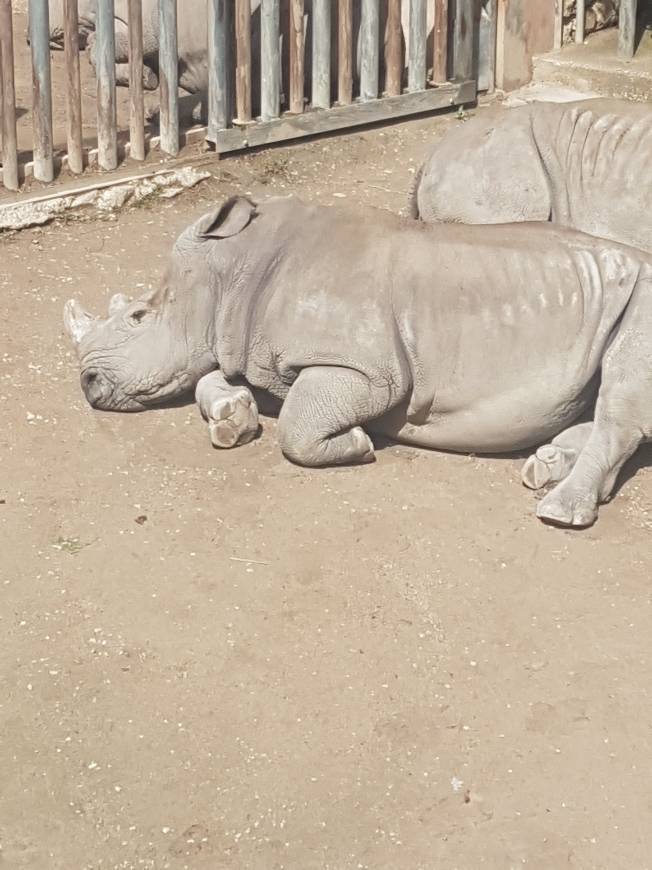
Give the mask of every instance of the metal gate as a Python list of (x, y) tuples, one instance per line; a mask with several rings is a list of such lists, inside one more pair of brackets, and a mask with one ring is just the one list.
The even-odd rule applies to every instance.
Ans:
[[(17, 35), (12, 0), (0, 0), (0, 51), (2, 130), (2, 177), (5, 188), (16, 191), (26, 176), (48, 184), (65, 171), (76, 176), (89, 166), (112, 172), (125, 157), (142, 162), (153, 149), (175, 158), (185, 143), (205, 138), (218, 154), (474, 102), (479, 82), (483, 90), (492, 90), (495, 49), (495, 0), (92, 0), (96, 98), (92, 111), (95, 142), (89, 145), (82, 135), (82, 120), (88, 127), (88, 110), (82, 119), (78, 0), (63, 0), (61, 29), (65, 66), (65, 138), (54, 129), (50, 44), (54, 29), (47, 0), (29, 0), (29, 43), (33, 86), (31, 97), (32, 132), (30, 149), (20, 148), (16, 135), (17, 115), (17, 74), (14, 61)], [(200, 96), (204, 125), (187, 129), (180, 124), (178, 82), (184, 84), (189, 16), (200, 16), (202, 44), (192, 48), (199, 62)], [(144, 120), (143, 65), (150, 65), (159, 78), (159, 134)], [(129, 118), (120, 128), (116, 112), (116, 70), (128, 69)], [(116, 28), (116, 5), (125, 2), (128, 41)], [(157, 29), (158, 41), (154, 55), (143, 41), (143, 18), (147, 27)]]

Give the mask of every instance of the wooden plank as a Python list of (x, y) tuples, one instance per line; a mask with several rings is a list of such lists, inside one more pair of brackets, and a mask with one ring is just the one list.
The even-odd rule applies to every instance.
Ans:
[(74, 174), (80, 174), (83, 170), (83, 149), (79, 42), (78, 9), (77, 0), (64, 0), (64, 47), (66, 74), (67, 145), (69, 170)]
[(145, 159), (145, 138), (144, 127), (145, 123), (143, 85), (143, 33), (142, 0), (128, 0), (129, 56), (130, 129), (130, 155), (133, 159), (141, 161)]
[(96, 36), (97, 113), (98, 147), (98, 161), (100, 168), (107, 170), (115, 170), (118, 160), (117, 153), (117, 132), (115, 76), (114, 0), (98, 0), (97, 5)]
[(410, 32), (409, 47), (408, 78), (408, 91), (413, 92), (426, 89), (426, 55), (427, 33), (427, 13), (426, 0), (410, 0), (410, 11), (409, 28)]
[(435, 10), (433, 58), (433, 79), (435, 83), (442, 83), (448, 81), (448, 0), (435, 0)]
[(228, 33), (230, 29), (229, 22), (229, 5), (232, 0), (208, 0), (207, 8), (208, 22), (208, 63), (209, 81), (208, 104), (208, 125), (207, 140), (214, 142), (218, 131), (227, 128), (230, 119), (228, 62), (230, 58)]
[(362, 101), (378, 99), (379, 89), (379, 39), (380, 17), (379, 0), (361, 0), (360, 48), (361, 56), (360, 97)]
[(478, 78), (478, 90), (490, 94), (495, 90), (497, 43), (497, 0), (486, 0), (481, 12), (479, 24), (479, 51), (477, 80)]
[(342, 105), (351, 104), (353, 96), (353, 41), (352, 37), (353, 25), (353, 15), (352, 0), (339, 0), (338, 13), (338, 102)]
[(618, 56), (629, 61), (633, 58), (635, 52), (637, 8), (638, 4), (637, 0), (621, 0), (620, 6), (619, 17)]
[(177, 12), (177, 0), (159, 0), (159, 74), (161, 151), (175, 157), (179, 152), (178, 69)]
[(384, 43), (385, 47), (384, 61), (385, 65), (385, 93), (389, 96), (400, 95), (402, 88), (403, 62), (402, 43), (401, 0), (387, 0), (387, 8)]
[(563, 36), (563, 8), (564, 0), (555, 0), (554, 36), (553, 46), (554, 50), (560, 50), (562, 46)]
[(585, 37), (585, 0), (576, 0), (576, 19), (575, 40), (576, 44), (583, 44)]
[(290, 0), (290, 89), (289, 108), (290, 112), (297, 114), (304, 112), (304, 0)]
[(18, 190), (19, 184), (16, 121), (14, 66), (13, 31), (11, 0), (0, 0), (0, 112), (2, 120), (2, 161), (3, 183), (8, 190)]
[(29, 0), (29, 33), (32, 62), (32, 70), (33, 90), (32, 97), (34, 156), (34, 178), (43, 182), (52, 182), (54, 175), (52, 132), (52, 108), (51, 75), (49, 45), (49, 15), (48, 0)]
[(313, 19), (312, 34), (312, 106), (320, 108), (329, 108), (331, 104), (331, 0), (312, 0)]
[(252, 97), (251, 85), (252, 81), (251, 62), (251, 9), (250, 0), (235, 0), (236, 55), (236, 114), (238, 123), (249, 123), (252, 119)]
[(261, 116), (263, 120), (270, 120), (278, 117), (280, 113), (280, 5), (279, 0), (262, 0), (261, 7)]
[(258, 123), (247, 128), (221, 131), (216, 138), (216, 149), (218, 153), (225, 153), (304, 137), (424, 113), (472, 102), (476, 93), (476, 81), (446, 84), (439, 88), (343, 106), (336, 106), (327, 110), (320, 110), (299, 115), (288, 115), (274, 121)]
[(475, 0), (457, 0), (456, 5), (453, 39), (453, 71), (455, 81), (464, 81), (472, 78), (473, 68), (473, 35), (475, 16)]

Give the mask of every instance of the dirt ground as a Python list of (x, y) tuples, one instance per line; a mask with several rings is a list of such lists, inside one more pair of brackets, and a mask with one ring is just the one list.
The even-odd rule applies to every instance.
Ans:
[(76, 363), (61, 327), (62, 304), (73, 294), (95, 312), (104, 311), (110, 294), (157, 283), (175, 234), (227, 192), (295, 192), (316, 202), (363, 201), (397, 211), (427, 142), (457, 120), (449, 115), (215, 164), (215, 178), (181, 199), (123, 213), (114, 220), (71, 222), (0, 239), (0, 507), (1, 577), (0, 718), (0, 866), (60, 870), (131, 868), (210, 870), (476, 870), (480, 868), (643, 870), (652, 866), (651, 722), (652, 600), (652, 452), (642, 451), (594, 528), (576, 534), (538, 524), (533, 495), (519, 484), (520, 459), (483, 459), (386, 446), (373, 466), (320, 472), (292, 467), (279, 453), (274, 420), (265, 419), (261, 440), (231, 452), (211, 450), (204, 425), (192, 404), (130, 416), (96, 413), (82, 400)]

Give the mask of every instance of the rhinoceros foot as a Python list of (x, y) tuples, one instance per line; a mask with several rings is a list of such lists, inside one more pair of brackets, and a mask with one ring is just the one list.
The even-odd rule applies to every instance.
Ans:
[(259, 418), (257, 405), (250, 390), (245, 387), (228, 385), (219, 372), (211, 373), (200, 380), (196, 390), (196, 399), (203, 417), (208, 424), (210, 440), (215, 448), (228, 449), (248, 443), (256, 436), (259, 430)]
[(579, 528), (585, 528), (592, 525), (597, 518), (597, 506), (594, 499), (585, 492), (578, 492), (575, 488), (568, 486), (563, 482), (539, 502), (537, 509), (537, 517), (548, 524), (564, 527)]
[(577, 459), (578, 451), (568, 448), (564, 448), (554, 444), (548, 444), (541, 447), (526, 460), (521, 472), (521, 478), (524, 485), (530, 489), (537, 490), (542, 488), (551, 483), (559, 482), (566, 478), (572, 469)]

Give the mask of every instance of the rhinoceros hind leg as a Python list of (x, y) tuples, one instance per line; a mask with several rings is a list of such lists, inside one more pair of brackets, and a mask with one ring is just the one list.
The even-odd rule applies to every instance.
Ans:
[(200, 379), (196, 388), (195, 397), (203, 417), (207, 421), (211, 442), (215, 448), (227, 449), (246, 444), (256, 436), (259, 430), (259, 422), (257, 405), (248, 387), (230, 385), (220, 372), (212, 372)]
[(609, 499), (620, 471), (628, 458), (632, 456), (641, 443), (652, 438), (652, 334), (649, 329), (652, 318), (652, 280), (646, 277), (638, 281), (617, 334), (605, 355), (602, 366), (602, 379), (595, 410), (595, 419), (586, 443), (569, 475), (539, 503), (536, 515), (544, 521), (558, 525), (584, 527), (596, 521), (598, 504)]
[(551, 443), (542, 446), (526, 460), (521, 472), (521, 478), (524, 485), (529, 488), (535, 490), (541, 489), (551, 483), (559, 482), (567, 477), (573, 467), (591, 432), (592, 422), (588, 422), (575, 425), (564, 431), (554, 438)]
[(287, 458), (299, 465), (314, 467), (372, 462), (375, 458), (373, 443), (360, 425), (388, 410), (380, 393), (376, 393), (368, 379), (358, 372), (345, 368), (316, 366), (304, 369), (290, 389), (279, 416), (279, 437), (282, 451)]

